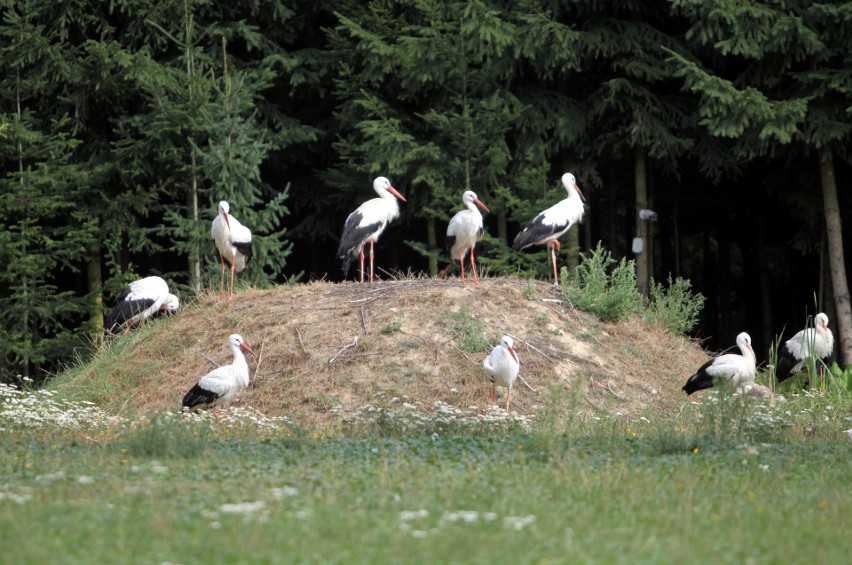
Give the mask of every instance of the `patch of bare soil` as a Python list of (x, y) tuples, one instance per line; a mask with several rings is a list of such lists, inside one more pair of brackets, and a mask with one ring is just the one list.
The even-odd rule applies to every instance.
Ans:
[[(521, 375), (529, 387), (518, 379), (513, 390), (511, 410), (530, 415), (549, 405), (573, 414), (618, 413), (637, 416), (650, 407), (673, 413), (687, 400), (680, 388), (688, 375), (709, 358), (694, 341), (647, 326), (638, 318), (610, 325), (572, 307), (554, 285), (510, 277), (484, 279), (479, 287), (465, 287), (455, 280), (411, 279), (384, 281), (369, 285), (321, 282), (242, 292), (230, 303), (211, 294), (184, 308), (173, 319), (157, 321), (135, 345), (126, 347), (111, 364), (97, 361), (64, 387), (84, 386), (105, 395), (98, 398), (116, 411), (137, 414), (178, 408), (182, 395), (216, 364), (231, 363), (226, 341), (229, 334), (240, 333), (258, 356), (249, 360), (252, 385), (237, 395), (234, 404), (252, 407), (269, 415), (285, 415), (300, 425), (322, 428), (336, 425), (340, 418), (331, 408), (353, 408), (374, 402), (379, 393), (421, 402), (425, 408), (440, 400), (459, 407), (484, 406), (489, 402), (490, 384), (485, 380), (481, 362), (504, 333), (513, 336), (521, 364)], [(484, 347), (472, 352), (464, 330), (464, 325), (485, 330)], [(94, 386), (93, 380), (107, 381), (112, 386)]]

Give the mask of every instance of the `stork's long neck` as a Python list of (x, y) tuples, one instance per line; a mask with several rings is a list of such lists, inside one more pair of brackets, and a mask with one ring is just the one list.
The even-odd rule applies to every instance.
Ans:
[(239, 367), (243, 366), (248, 367), (246, 359), (239, 346), (232, 345), (230, 348), (233, 354), (233, 359), (232, 364)]
[(742, 355), (749, 363), (753, 365), (756, 363), (756, 359), (755, 355), (751, 349), (745, 344), (741, 344), (739, 347)]
[(476, 215), (481, 216), (481, 214), (477, 208), (476, 204), (472, 201), (467, 201), (465, 203), (467, 210), (469, 210), (472, 214)]

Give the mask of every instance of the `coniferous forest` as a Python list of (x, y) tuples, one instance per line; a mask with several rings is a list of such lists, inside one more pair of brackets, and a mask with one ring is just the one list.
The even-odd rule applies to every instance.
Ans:
[[(130, 0), (98, 1), (2, 0), (0, 42), (0, 381), (26, 376), (40, 382), (81, 356), (103, 332), (104, 313), (129, 280), (159, 274), (185, 299), (218, 284), (221, 265), (209, 232), (220, 199), (254, 232), (254, 254), (237, 283), (258, 286), (343, 278), (335, 252), (344, 220), (361, 202), (373, 197), (372, 180), (385, 175), (405, 197), (400, 217), (377, 243), (378, 275), (437, 274), (450, 264), (443, 237), (465, 190), (473, 190), (489, 209), (478, 260), (488, 275), (549, 276), (546, 250), (512, 252), (512, 238), (532, 216), (565, 196), (559, 177), (573, 172), (587, 199), (584, 223), (569, 232), (559, 258), (571, 270), (599, 242), (617, 258), (635, 259), (640, 287), (682, 276), (708, 299), (695, 333), (712, 349), (728, 347), (740, 331), (750, 331), (760, 363), (776, 335), (798, 332), (807, 316), (826, 311), (837, 340), (834, 356), (841, 365), (852, 362), (852, 313), (845, 265), (852, 264), (848, 223), (852, 214), (852, 3), (790, 0), (552, 1), (329, 0), (309, 1)], [(632, 251), (636, 236), (645, 237), (643, 253)], [(642, 209), (656, 211), (656, 221), (640, 219)]]

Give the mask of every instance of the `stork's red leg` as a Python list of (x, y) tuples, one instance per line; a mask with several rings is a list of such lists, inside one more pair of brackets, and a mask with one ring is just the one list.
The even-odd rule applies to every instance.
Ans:
[(235, 264), (236, 260), (236, 254), (232, 257), (231, 266), (230, 289), (229, 301), (234, 299), (233, 285), (234, 283)]
[(360, 283), (363, 284), (364, 282), (364, 253), (363, 249), (364, 245), (363, 242), (360, 247)]
[(464, 250), (460, 248), (459, 255), (460, 261), (461, 271), (462, 285), (466, 285), (465, 277), (464, 256)]
[(480, 284), (478, 280), (475, 264), (474, 253), (474, 249), (473, 245), (470, 249), (470, 264), (473, 272), (474, 278), (474, 285), (478, 285)]
[(370, 244), (370, 284), (372, 285), (373, 281), (374, 265), (374, 243), (371, 239)]
[(558, 277), (556, 265), (556, 255), (555, 257), (556, 248), (562, 248), (557, 240), (551, 240), (547, 243), (550, 248), (554, 275), (554, 284), (558, 285)]
[(220, 253), (221, 270), (220, 293), (219, 298), (225, 298), (224, 290), (224, 286), (225, 266), (224, 258)]
[(507, 389), (507, 394), (506, 405), (505, 409), (508, 413), (509, 411), (510, 397), (511, 391), (511, 387)]

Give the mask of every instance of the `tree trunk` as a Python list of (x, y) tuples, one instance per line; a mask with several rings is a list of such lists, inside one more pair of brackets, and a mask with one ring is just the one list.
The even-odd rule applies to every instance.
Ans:
[(509, 244), (507, 228), (507, 219), (505, 207), (500, 207), (497, 211), (497, 225), (498, 239), (505, 244)]
[(769, 268), (766, 253), (766, 240), (765, 213), (761, 206), (755, 206), (755, 223), (753, 232), (754, 242), (754, 257), (758, 280), (761, 322), (760, 335), (756, 336), (763, 347), (767, 349), (772, 340), (773, 333), (772, 326)]
[(637, 281), (637, 288), (646, 299), (649, 291), (649, 261), (650, 247), (647, 234), (647, 221), (640, 218), (640, 210), (648, 207), (646, 157), (644, 148), (637, 148), (635, 155), (635, 181), (636, 237), (641, 238), (644, 244), (642, 252), (636, 255)]
[(87, 265), (87, 270), (88, 290), (91, 297), (90, 316), (90, 322), (91, 330), (96, 341), (99, 342), (104, 332), (104, 327), (102, 281), (102, 275), (100, 251), (100, 246), (94, 242), (88, 246), (89, 258)]
[[(719, 302), (719, 322), (720, 332), (719, 337), (722, 342), (728, 342), (740, 332), (734, 333), (732, 325), (732, 304), (731, 300), (732, 294), (730, 241), (727, 229), (723, 227), (717, 234), (717, 278)], [(724, 218), (730, 217), (728, 210), (725, 207)]]
[(823, 191), (829, 261), (833, 291), (836, 308), (836, 321), (838, 330), (837, 343), (838, 360), (845, 366), (852, 364), (852, 309), (844, 259), (841, 222), (832, 154), (829, 149), (823, 148), (820, 151), (820, 172)]
[[(438, 250), (437, 234), (436, 221), (435, 217), (428, 216), (426, 220), (427, 228), (427, 236), (428, 248), (431, 250)], [(438, 260), (437, 253), (432, 252), (428, 256), (428, 272), (431, 277), (436, 277), (438, 273)]]

